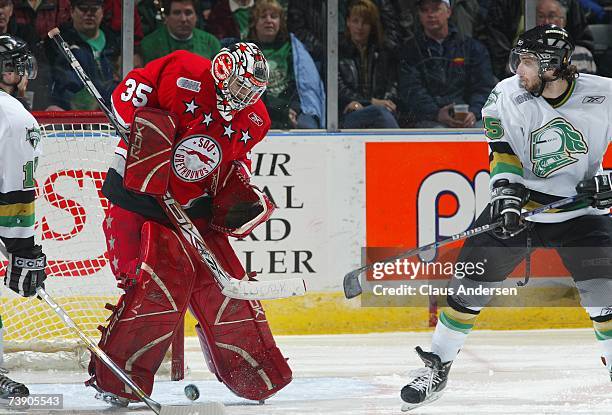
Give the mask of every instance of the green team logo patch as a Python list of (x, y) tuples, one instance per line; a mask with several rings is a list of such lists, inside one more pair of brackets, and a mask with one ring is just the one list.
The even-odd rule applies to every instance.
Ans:
[(562, 118), (555, 118), (542, 127), (534, 131), (530, 135), (531, 160), (533, 164), (532, 170), (537, 177), (546, 177), (555, 171), (572, 164), (579, 160), (571, 155), (580, 153), (584, 154), (588, 152), (588, 147), (582, 134), (573, 127), (569, 122)]
[(485, 108), (497, 102), (497, 101), (501, 95), (501, 92), (500, 92), (495, 89), (493, 89), (486, 101), (483, 107), (484, 108)]
[(26, 129), (26, 140), (31, 144), (34, 149), (36, 148), (41, 139), (41, 132), (39, 128), (33, 127), (33, 128), (29, 129), (31, 128)]

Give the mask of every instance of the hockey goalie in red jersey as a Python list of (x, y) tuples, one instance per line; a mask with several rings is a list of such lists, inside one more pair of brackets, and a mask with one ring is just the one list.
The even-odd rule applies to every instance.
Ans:
[[(249, 43), (238, 43), (220, 51), (211, 61), (188, 52), (178, 51), (130, 72), (112, 95), (113, 110), (130, 135), (130, 146), (122, 142), (117, 147), (113, 165), (109, 170), (102, 191), (111, 203), (103, 225), (112, 270), (124, 292), (102, 332), (100, 347), (149, 395), (152, 390), (154, 377), (188, 307), (198, 322), (196, 329), (207, 364), (216, 377), (238, 396), (253, 400), (264, 400), (286, 386), (292, 380), (292, 372), (273, 339), (260, 302), (234, 299), (223, 295), (213, 276), (192, 247), (183, 242), (166, 217), (157, 200), (153, 196), (135, 191), (128, 185), (131, 159), (138, 158), (140, 151), (155, 142), (172, 142), (171, 151), (155, 153), (155, 157), (167, 157), (163, 164), (170, 167), (167, 189), (196, 225), (208, 247), (229, 274), (238, 279), (248, 278), (227, 237), (243, 237), (270, 217), (274, 207), (266, 195), (250, 183), (250, 151), (266, 134), (270, 125), (268, 113), (260, 98), (267, 86), (269, 71), (265, 58), (257, 46)], [(86, 384), (97, 388), (99, 397), (109, 402), (123, 405), (139, 399), (98, 359), (93, 356), (89, 368), (91, 378)], [(155, 178), (154, 168), (145, 179), (149, 182)], [(144, 157), (135, 163), (146, 164), (151, 157)]]

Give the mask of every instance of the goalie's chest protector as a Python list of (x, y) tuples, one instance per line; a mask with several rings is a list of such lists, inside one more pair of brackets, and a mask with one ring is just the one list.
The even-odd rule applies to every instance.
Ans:
[(505, 97), (507, 110), (502, 116), (509, 133), (508, 138), (523, 166), (525, 185), (532, 190), (551, 195), (568, 196), (575, 194), (575, 187), (578, 182), (596, 175), (602, 170), (601, 163), (609, 142), (612, 137), (611, 111), (612, 97), (610, 85), (602, 85), (599, 77), (582, 75), (575, 81), (568, 97), (558, 105), (552, 106), (542, 97), (534, 97), (521, 88), (512, 88)]
[[(202, 115), (187, 126), (183, 133), (178, 136), (174, 145), (170, 161), (172, 168), (169, 184), (170, 190), (178, 202), (185, 206), (189, 205), (191, 201), (204, 195), (214, 196), (219, 188), (223, 186), (223, 181), (233, 160), (246, 161), (247, 155), (255, 144), (262, 140), (269, 124), (263, 120), (268, 118), (264, 104), (260, 101), (235, 115), (231, 121), (224, 120), (216, 109), (214, 98), (204, 104), (202, 111)], [(245, 166), (249, 172), (251, 166)]]

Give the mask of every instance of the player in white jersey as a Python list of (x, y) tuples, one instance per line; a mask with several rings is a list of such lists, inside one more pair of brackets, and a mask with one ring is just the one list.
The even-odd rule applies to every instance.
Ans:
[[(482, 109), (485, 132), (489, 146), (491, 202), (476, 221), (475, 227), (501, 220), (504, 225), (493, 233), (481, 234), (467, 240), (457, 261), (486, 264), (483, 276), (454, 277), (449, 284), (455, 294), (447, 296), (448, 307), (442, 311), (433, 336), (431, 353), (415, 348), (427, 367), (417, 370), (412, 380), (400, 391), (404, 410), (409, 410), (439, 398), (446, 385), (451, 365), (472, 328), (481, 309), (490, 301), (492, 296), (463, 294), (471, 288), (497, 288), (530, 252), (531, 246), (556, 249), (578, 288), (582, 304), (592, 320), (597, 340), (603, 347), (602, 359), (612, 379), (612, 218), (608, 215), (612, 200), (611, 178), (602, 172), (602, 160), (612, 134), (612, 79), (582, 74), (578, 77), (576, 68), (569, 63), (575, 45), (565, 30), (553, 25), (543, 25), (527, 31), (520, 36), (510, 56), (510, 68), (517, 75), (499, 82)], [(571, 205), (532, 216), (528, 222), (521, 220), (520, 213), (577, 194), (584, 198)]]
[[(12, 290), (24, 297), (34, 296), (36, 287), (44, 285), (46, 258), (42, 251), (41, 246), (34, 243), (34, 219), (35, 182), (34, 174), (41, 151), (40, 141), (41, 137), (39, 125), (36, 120), (23, 106), (18, 100), (0, 89), (0, 240), (8, 252), (8, 265), (5, 271), (4, 284)], [(32, 80), (36, 75), (36, 62), (24, 42), (9, 35), (0, 35), (0, 70), (1, 82), (6, 85), (17, 85), (25, 75)], [(8, 378), (5, 371), (0, 368), (0, 404), (9, 402), (12, 396), (22, 397), (30, 394), (27, 387)], [(2, 325), (0, 319), (0, 367), (2, 363)]]

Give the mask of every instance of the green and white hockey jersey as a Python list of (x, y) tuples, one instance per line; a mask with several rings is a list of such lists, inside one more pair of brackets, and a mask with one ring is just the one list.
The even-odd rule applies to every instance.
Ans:
[[(520, 86), (518, 75), (499, 82), (490, 95), (482, 110), (485, 133), (489, 146), (491, 184), (504, 177), (511, 182), (523, 183), (531, 192), (530, 200), (524, 209), (529, 210), (576, 194), (575, 187), (578, 182), (602, 173), (602, 160), (612, 136), (612, 79), (582, 73), (573, 83), (567, 96), (553, 108), (543, 97), (535, 97)], [(610, 212), (593, 208), (583, 202), (564, 209), (558, 209), (533, 216), (530, 220), (549, 223), (560, 222), (579, 216), (588, 214), (601, 215)]]
[(34, 174), (41, 151), (41, 134), (39, 126), (35, 118), (16, 99), (0, 90), (0, 237), (9, 250), (13, 247), (23, 247), (19, 240), (34, 237), (35, 208), (34, 210), (35, 190)]

